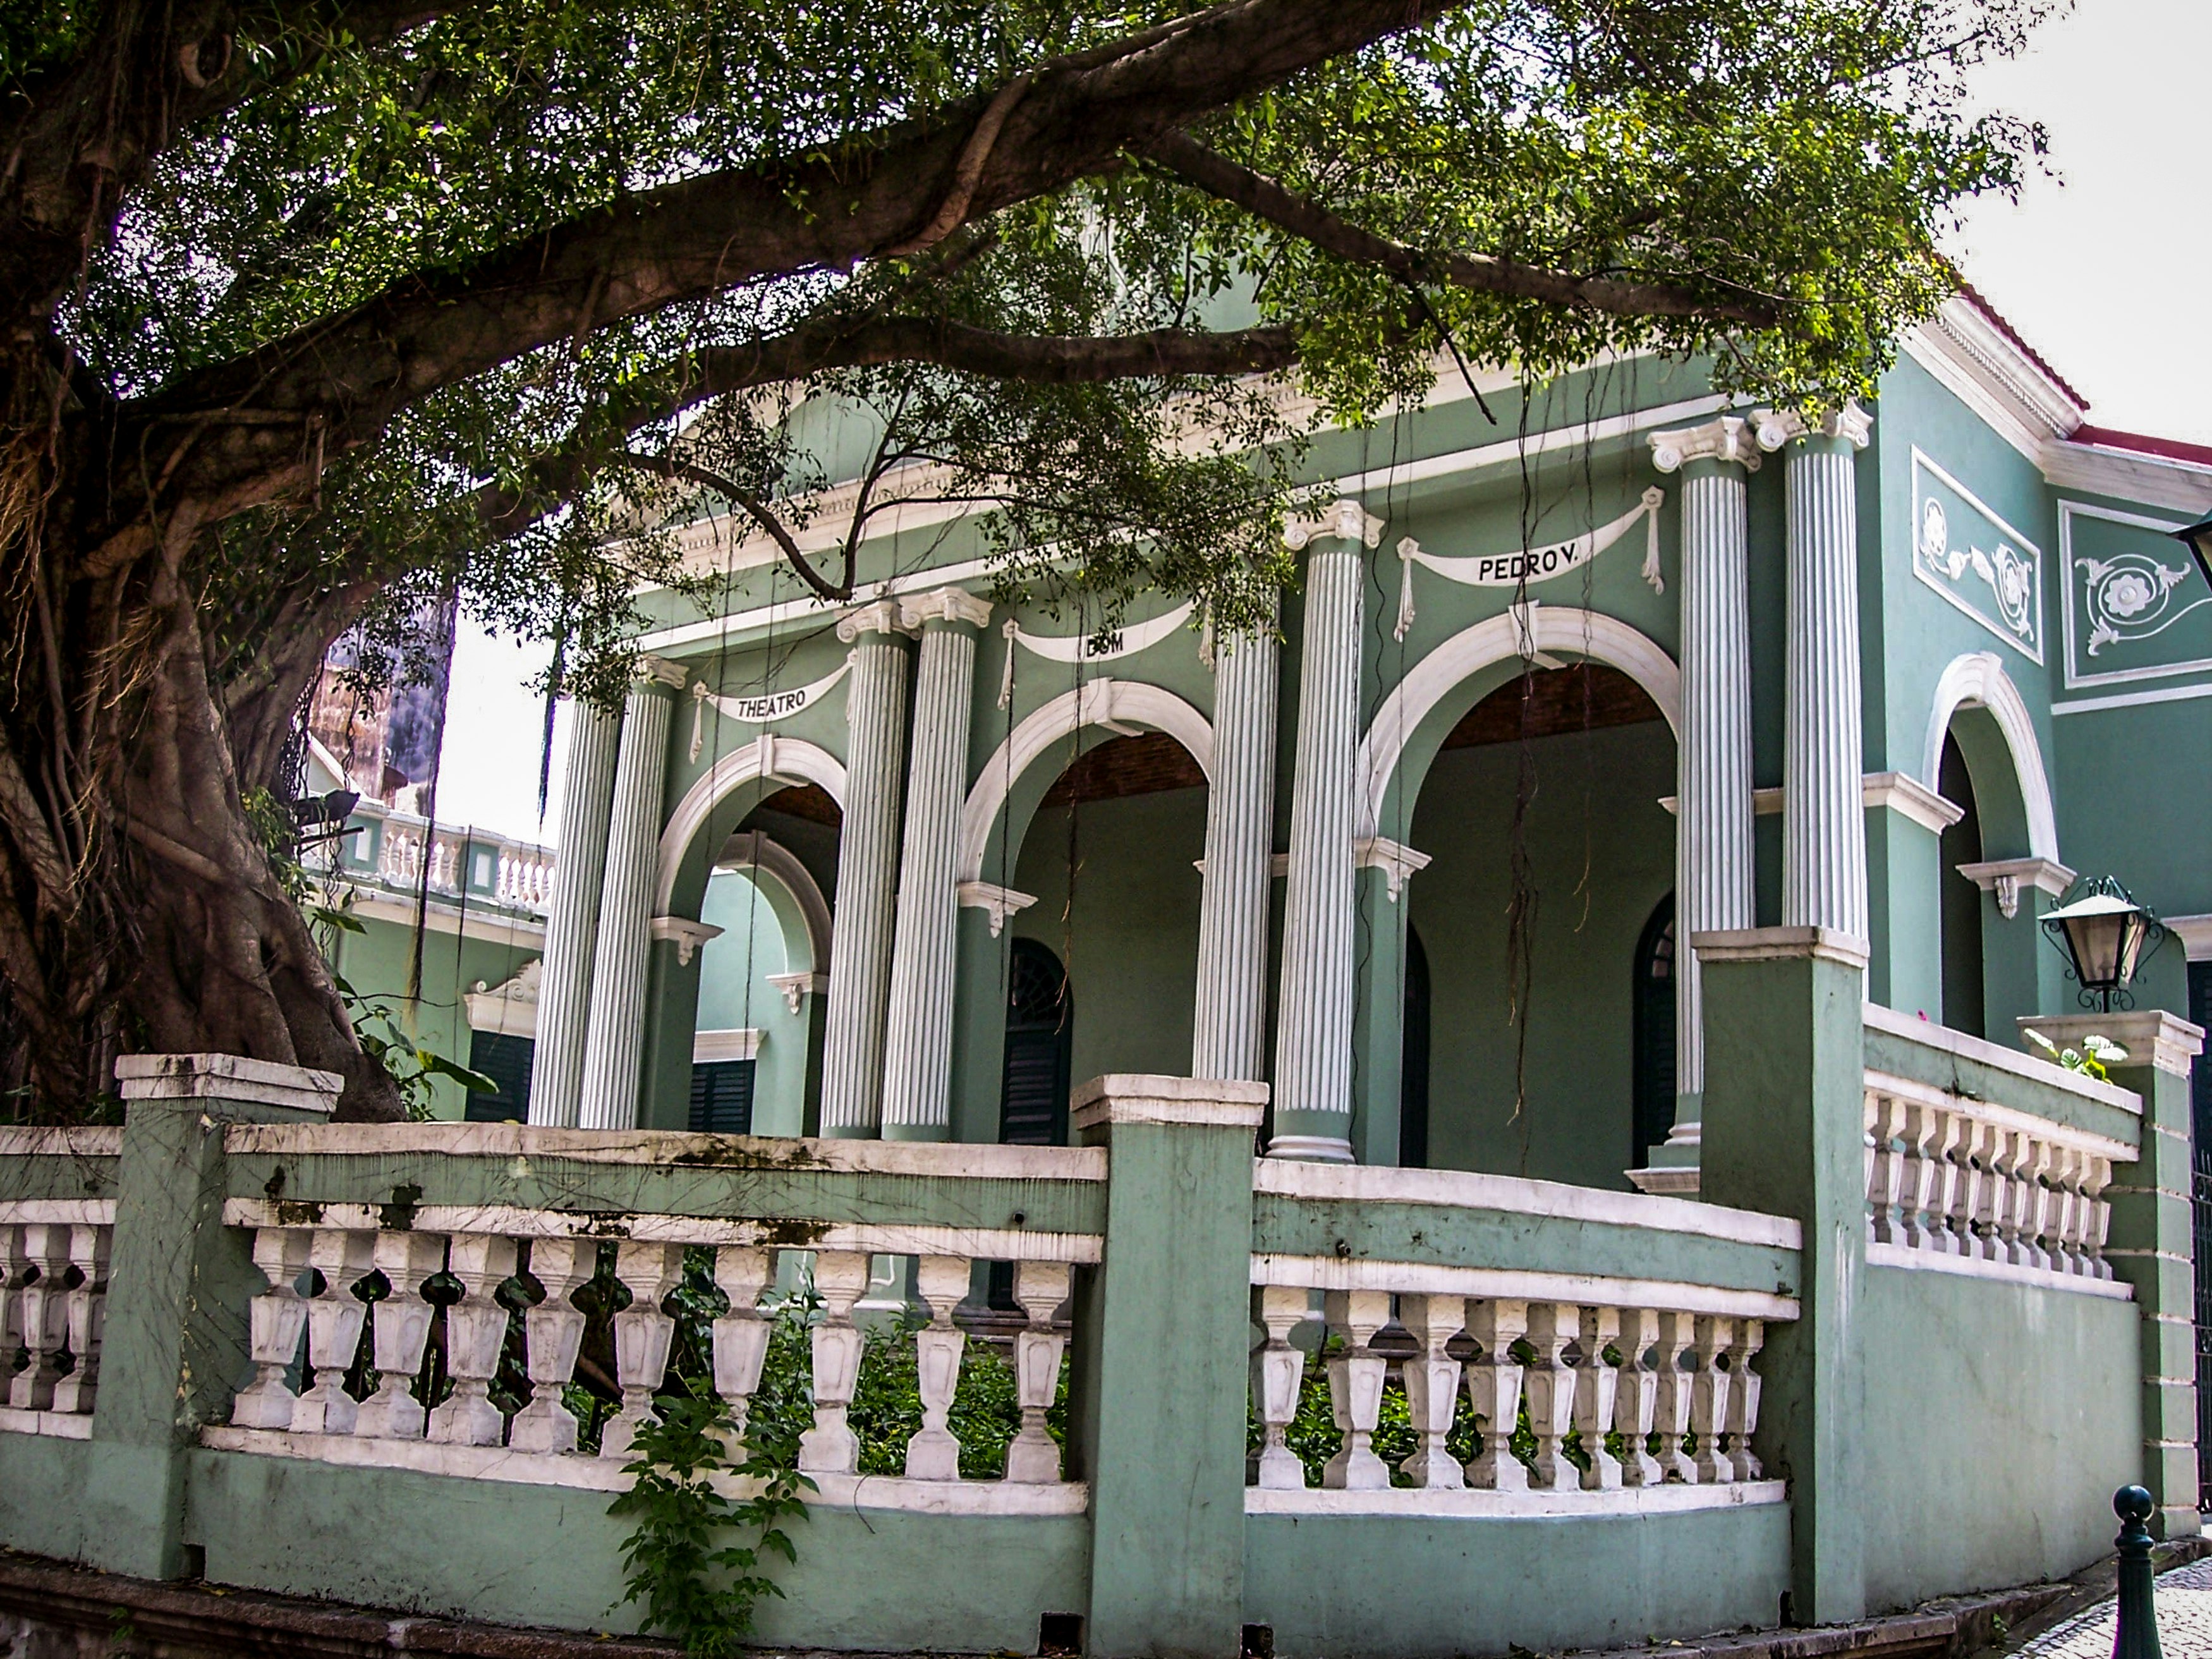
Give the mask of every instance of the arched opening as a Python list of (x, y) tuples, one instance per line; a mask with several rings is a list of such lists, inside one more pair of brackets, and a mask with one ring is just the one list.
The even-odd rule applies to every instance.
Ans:
[(1676, 951), (1674, 895), (1670, 890), (1654, 908), (1636, 945), (1632, 981), (1632, 1108), (1634, 1129), (1632, 1166), (1648, 1167), (1651, 1151), (1666, 1141), (1672, 1129), (1676, 1103)]
[(1626, 971), (1674, 881), (1674, 825), (1662, 801), (1674, 793), (1675, 748), (1663, 708), (1634, 677), (1607, 664), (1588, 661), (1512, 675), (1477, 701), (1443, 734), (1419, 784), (1406, 841), (1432, 860), (1410, 883), (1410, 919), (1424, 945), (1431, 1006), (1425, 1160), (1430, 1166), (1516, 1174), (1589, 1186), (1625, 1187), (1623, 1150), (1655, 1123), (1662, 1139), (1673, 1114), (1671, 1034), (1665, 1085), (1640, 1112), (1639, 1062), (1656, 1044), (1638, 1042), (1639, 1000)]
[(1006, 1145), (1059, 1146), (1067, 1141), (1074, 1011), (1065, 971), (1053, 951), (1035, 939), (1018, 938), (1012, 946), (1005, 1053), (1001, 1082), (999, 1140)]
[(1946, 733), (1939, 769), (1938, 793), (1960, 809), (1963, 816), (1941, 833), (1940, 906), (1942, 1023), (1949, 1029), (1979, 1037), (1987, 1034), (1985, 1022), (1983, 896), (1974, 881), (1960, 872), (1960, 866), (1979, 864), (1984, 855), (1980, 818), (1969, 765), (1954, 734)]
[(1431, 994), (1428, 957), (1418, 931), (1409, 925), (1407, 930), (1401, 1077), (1400, 1129), (1400, 1164), (1411, 1168), (1428, 1168)]

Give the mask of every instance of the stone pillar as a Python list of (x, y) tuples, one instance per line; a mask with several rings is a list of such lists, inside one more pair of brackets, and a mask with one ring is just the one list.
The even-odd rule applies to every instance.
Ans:
[(1352, 501), (1342, 500), (1321, 521), (1295, 520), (1285, 531), (1292, 548), (1309, 547), (1275, 1067), (1275, 1117), (1269, 1156), (1351, 1161), (1352, 1054), (1355, 977), (1354, 828), (1362, 653), (1362, 550), (1376, 546), (1384, 524)]
[(571, 1127), (578, 1123), (586, 1037), (621, 716), (587, 702), (572, 704), (573, 726), (549, 910), (532, 1057), (529, 1120), (532, 1123)]
[(2151, 1524), (2157, 1535), (2167, 1540), (2197, 1536), (2203, 1530), (2197, 1485), (2191, 1144), (2191, 1060), (2203, 1049), (2204, 1030), (2161, 1009), (2018, 1018), (2019, 1027), (2033, 1029), (2060, 1046), (2078, 1046), (2091, 1032), (2106, 1036), (2128, 1051), (2128, 1060), (2111, 1067), (2111, 1081), (2137, 1094), (2142, 1103), (2141, 1158), (2118, 1167), (2104, 1194), (2111, 1206), (2108, 1239), (2103, 1253), (2116, 1277), (2132, 1285), (2138, 1310), (2144, 1481), (2157, 1505)]
[(1853, 404), (1811, 428), (1791, 411), (1758, 410), (1758, 441), (1770, 452), (1787, 446), (1787, 643), (1783, 924), (1828, 929), (1864, 941), (1869, 932), (1862, 767), (1863, 742), (1855, 454), (1868, 443), (1872, 417)]
[(1113, 1074), (1091, 1080), (1074, 1091), (1073, 1121), (1085, 1146), (1106, 1146), (1111, 1161), (1103, 1263), (1080, 1270), (1076, 1284), (1068, 1437), (1072, 1476), (1090, 1481), (1092, 1533), (1085, 1652), (1095, 1659), (1237, 1654), (1243, 1615), (1245, 1443), (1252, 1200), (1250, 1149), (1267, 1099), (1264, 1083)]
[(893, 884), (896, 875), (908, 667), (899, 605), (885, 599), (849, 612), (837, 625), (839, 637), (854, 647), (848, 695), (848, 754), (835, 909), (836, 944), (830, 963), (819, 1131), (832, 1138), (875, 1139), (881, 1117), (884, 1034), (894, 929)]
[(1704, 1073), (1701, 977), (1696, 954), (1685, 945), (1696, 933), (1749, 929), (1756, 922), (1752, 759), (1750, 637), (1747, 585), (1747, 476), (1761, 464), (1751, 432), (1742, 419), (1727, 415), (1700, 426), (1652, 434), (1650, 441), (1657, 470), (1681, 474), (1680, 629), (1681, 730), (1678, 734), (1675, 905), (1676, 1106), (1674, 1129), (1655, 1163), (1694, 1164), (1699, 1137)]
[(1272, 633), (1226, 638), (1219, 642), (1215, 671), (1214, 761), (1209, 787), (1194, 1024), (1192, 1076), (1249, 1081), (1262, 1077), (1267, 1009), (1267, 977), (1279, 662), (1279, 646)]
[(952, 1027), (957, 947), (956, 842), (967, 779), (976, 632), (988, 622), (991, 606), (957, 587), (948, 587), (901, 603), (902, 625), (921, 635), (890, 984), (890, 1011), (884, 1041), (882, 1123), (887, 1139), (942, 1140), (950, 1137)]
[(623, 1130), (637, 1127), (651, 942), (653, 885), (661, 822), (673, 690), (681, 688), (688, 674), (678, 665), (651, 656), (641, 659), (626, 702), (608, 830), (599, 919), (590, 983), (591, 1014), (586, 1034), (577, 1124), (583, 1127)]

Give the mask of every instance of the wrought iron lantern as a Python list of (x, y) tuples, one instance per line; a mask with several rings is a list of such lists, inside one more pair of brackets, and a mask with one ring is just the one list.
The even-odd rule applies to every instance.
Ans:
[(2172, 532), (2172, 536), (2190, 548), (2201, 571), (2204, 574), (2209, 583), (2212, 583), (2212, 519), (2209, 519)]
[(2143, 961), (2159, 947), (2166, 931), (2149, 910), (2135, 901), (2124, 887), (2112, 877), (2090, 878), (2077, 884), (2069, 902), (2046, 914), (2040, 925), (2069, 959), (2069, 974), (2081, 988), (2077, 995), (2083, 1006), (2105, 1012), (2133, 1006), (2128, 987)]

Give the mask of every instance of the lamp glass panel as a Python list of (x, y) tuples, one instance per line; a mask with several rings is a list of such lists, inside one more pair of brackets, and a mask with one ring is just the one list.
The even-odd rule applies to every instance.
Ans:
[(2130, 983), (2134, 978), (2143, 943), (2148, 933), (2140, 911), (2128, 914), (2122, 917), (2122, 935), (2118, 950), (2118, 972), (2115, 982), (2118, 986)]
[(2064, 925), (2079, 981), (2086, 988), (2110, 987), (2118, 983), (2125, 917), (2120, 913), (2105, 912), (2066, 917)]

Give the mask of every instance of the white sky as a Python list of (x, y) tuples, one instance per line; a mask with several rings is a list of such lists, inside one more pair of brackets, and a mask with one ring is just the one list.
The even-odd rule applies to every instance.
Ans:
[[(2203, 187), (2212, 176), (2204, 88), (2212, 73), (2212, 0), (2078, 0), (2075, 12), (2044, 27), (2024, 57), (1982, 70), (1978, 85), (1989, 105), (2045, 123), (2051, 137), (2051, 175), (2033, 181), (2017, 206), (2000, 200), (1970, 204), (1953, 250), (1969, 279), (2091, 406), (2090, 421), (2100, 425), (2212, 445), (2212, 203)], [(567, 745), (565, 710), (554, 737), (552, 792), (544, 817), (537, 810), (544, 705), (523, 685), (545, 666), (548, 651), (494, 640), (465, 621), (456, 644), (439, 790), (439, 818), (532, 841), (554, 841)]]

